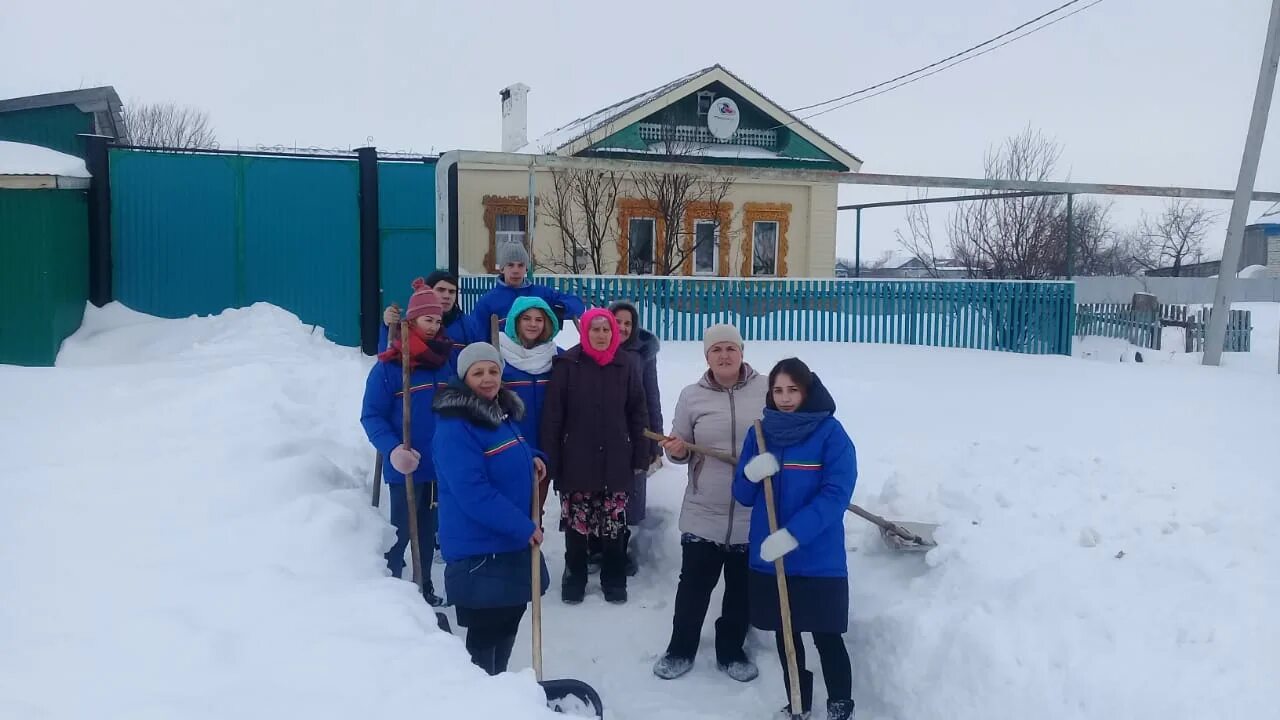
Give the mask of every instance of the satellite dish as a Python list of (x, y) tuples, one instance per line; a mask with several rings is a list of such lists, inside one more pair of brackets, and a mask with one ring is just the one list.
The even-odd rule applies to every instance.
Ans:
[(726, 97), (720, 97), (713, 100), (711, 107), (708, 112), (707, 125), (710, 132), (715, 138), (725, 141), (730, 140), (739, 127), (740, 117), (738, 106), (734, 100)]

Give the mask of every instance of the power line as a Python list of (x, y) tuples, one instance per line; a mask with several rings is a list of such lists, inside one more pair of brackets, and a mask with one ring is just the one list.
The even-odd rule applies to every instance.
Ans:
[[(852, 98), (880, 88), (886, 88), (878, 93), (828, 108), (800, 119), (806, 120), (855, 103), (862, 99), (868, 99), (932, 75), (971, 59), (978, 57), (1047, 27), (1100, 3), (1103, 0), (1097, 0), (1070, 13), (979, 53), (965, 57), (960, 57), (1015, 33), (1035, 23), (1083, 0), (1071, 0), (994, 37), (922, 67), (896, 77), (841, 96), (820, 102), (792, 109), (791, 114)], [(933, 68), (939, 68), (931, 72), (895, 85), (899, 81)], [(958, 58), (962, 59), (942, 67), (937, 67)], [(799, 121), (793, 121), (777, 127), (794, 124)]]
[[(1092, 0), (1094, 1), (1069, 13), (982, 51), (959, 59), (949, 64), (922, 75), (915, 76), (905, 81), (864, 97), (859, 97), (806, 116), (799, 120), (807, 120), (827, 113), (889, 92), (934, 75), (968, 61), (982, 56), (1032, 34), (1036, 33), (1073, 16), (1102, 2), (1104, 0)], [(881, 87), (886, 84), (895, 81), (887, 81), (872, 87)], [(859, 94), (873, 88), (869, 88), (854, 94)], [(912, 72), (898, 78), (910, 76)], [(936, 63), (928, 67), (935, 67)]]

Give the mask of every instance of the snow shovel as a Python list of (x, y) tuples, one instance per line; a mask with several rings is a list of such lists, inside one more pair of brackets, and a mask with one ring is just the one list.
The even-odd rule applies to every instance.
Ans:
[[(410, 531), (410, 544), (413, 580), (418, 589), (419, 595), (425, 597), (425, 581), (422, 562), (414, 480), (412, 472), (405, 474), (406, 498)], [(408, 449), (412, 449), (411, 428), (411, 368), (409, 343), (406, 339), (402, 344), (402, 393), (403, 397), (402, 412), (402, 444)], [(435, 612), (437, 623), (443, 630), (449, 626), (447, 618), (442, 612)], [(409, 322), (404, 320), (401, 324), (401, 338), (409, 338)]]
[(384, 460), (381, 453), (376, 453), (374, 474), (371, 503), (373, 508), (378, 508), (380, 504), (380, 499), (383, 477), (383, 464)]
[[(879, 527), (882, 539), (889, 548), (909, 552), (925, 552), (937, 546), (932, 534), (938, 525), (907, 521), (891, 521), (874, 514), (855, 504), (849, 503), (847, 510)], [(689, 450), (708, 457), (712, 457), (736, 466), (738, 459), (729, 452), (700, 446), (690, 443), (685, 443)], [(660, 442), (670, 438), (647, 429), (644, 433), (645, 438)]]
[[(802, 717), (803, 706), (801, 699), (800, 680), (794, 638), (792, 631), (792, 622), (788, 591), (783, 558), (779, 557), (774, 563), (779, 599), (781, 622), (789, 683), (789, 708), (792, 719)], [(762, 482), (770, 532), (775, 534), (779, 530), (775, 503), (772, 477), (766, 477)], [(757, 442), (760, 453), (767, 452), (766, 444), (761, 422), (757, 420), (754, 425)]]
[[(540, 545), (534, 544), (531, 549), (532, 619), (531, 631), (532, 643), (532, 662), (538, 684), (542, 686), (548, 707), (556, 712), (580, 716), (583, 710), (590, 710), (596, 718), (604, 718), (603, 702), (597, 691), (583, 681), (571, 679), (543, 680), (541, 606), (542, 586)], [(532, 488), (531, 517), (536, 527), (541, 527), (540, 487), (538, 477), (534, 472)]]

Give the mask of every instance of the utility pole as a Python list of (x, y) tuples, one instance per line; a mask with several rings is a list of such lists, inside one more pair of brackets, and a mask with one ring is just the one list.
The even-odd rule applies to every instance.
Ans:
[(1203, 365), (1220, 365), (1230, 312), (1232, 291), (1235, 284), (1242, 245), (1244, 228), (1254, 185), (1280, 57), (1277, 36), (1280, 32), (1280, 0), (1272, 0), (1264, 51), (1252, 109), (1252, 113), (1230, 215), (1215, 295), (1214, 305), (1207, 332)]

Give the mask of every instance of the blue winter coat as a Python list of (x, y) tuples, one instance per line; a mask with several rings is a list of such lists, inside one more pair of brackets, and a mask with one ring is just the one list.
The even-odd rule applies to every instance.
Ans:
[[(456, 364), (458, 354), (468, 345), (475, 342), (488, 341), (487, 330), (483, 333), (477, 329), (474, 319), (469, 315), (459, 312), (450, 311), (446, 316), (443, 333), (452, 343), (450, 360)], [(382, 323), (379, 330), (378, 351), (380, 353), (386, 350), (389, 340), (389, 327)]]
[(523, 404), (510, 390), (500, 390), (497, 403), (483, 401), (461, 383), (455, 383), (437, 393), (434, 407), (438, 415), (433, 452), (439, 474), (438, 494), (439, 536), (442, 553), (446, 561), (453, 562), (470, 557), (521, 551), (528, 548), (535, 526), (531, 518), (534, 462), (537, 453), (519, 432), (518, 420), (524, 417)]
[[(551, 372), (534, 374), (523, 371), (508, 362), (503, 369), (503, 385), (519, 397), (525, 409), (523, 418), (517, 423), (520, 432), (532, 448), (539, 451), (540, 422), (547, 388), (550, 382)], [(557, 356), (564, 351), (557, 348)]]
[(479, 299), (471, 314), (473, 321), (478, 327), (489, 329), (492, 315), (496, 315), (501, 319), (503, 328), (509, 312), (517, 297), (532, 296), (540, 298), (553, 308), (559, 305), (564, 308), (565, 318), (579, 318), (585, 311), (585, 305), (581, 299), (573, 295), (560, 292), (548, 286), (533, 284), (527, 280), (521, 288), (511, 288), (499, 278), (495, 287)]
[[(388, 362), (379, 361), (374, 364), (367, 379), (361, 416), (361, 423), (371, 443), (388, 460), (383, 467), (384, 480), (391, 485), (402, 485), (406, 478), (389, 463), (390, 452), (402, 443), (403, 397), (402, 366), (398, 361)], [(434, 482), (436, 475), (432, 460), (432, 440), (436, 425), (436, 418), (432, 406), (437, 391), (445, 388), (457, 374), (453, 362), (446, 362), (441, 368), (434, 370), (419, 368), (411, 372), (411, 446), (423, 456), (414, 475), (415, 483)]]
[[(856, 452), (853, 442), (831, 413), (817, 421), (803, 439), (771, 439), (766, 428), (767, 449), (778, 458), (781, 471), (769, 480), (773, 487), (779, 528), (789, 530), (800, 546), (783, 557), (786, 575), (817, 577), (848, 577), (843, 519), (854, 490), (857, 473)], [(735, 474), (733, 495), (740, 504), (751, 507), (749, 566), (757, 572), (773, 574), (773, 565), (760, 558), (760, 545), (770, 533), (762, 483), (750, 483), (743, 471), (746, 463), (759, 454), (755, 432), (746, 438)], [(785, 421), (776, 410), (766, 410), (766, 414)]]

